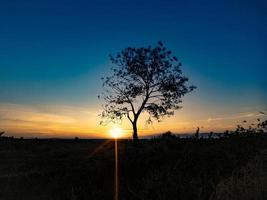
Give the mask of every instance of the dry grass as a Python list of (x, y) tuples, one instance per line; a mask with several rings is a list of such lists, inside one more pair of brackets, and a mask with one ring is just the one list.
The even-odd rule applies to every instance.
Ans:
[[(212, 199), (265, 199), (267, 176), (266, 172), (267, 160), (266, 152), (260, 154), (256, 159), (247, 164), (253, 158), (267, 146), (267, 137), (206, 139), (157, 138), (149, 140), (141, 140), (140, 147), (133, 146), (131, 141), (119, 140), (119, 184), (120, 199), (131, 200), (207, 200), (216, 191)], [(114, 189), (114, 143), (102, 140), (13, 140), (0, 140), (0, 200), (85, 200), (89, 199), (98, 200), (113, 199)]]
[(214, 200), (267, 200), (267, 150), (265, 150), (253, 160), (248, 163), (244, 168), (238, 169), (233, 172), (232, 176), (222, 181), (218, 184), (216, 188), (216, 192), (211, 199)]

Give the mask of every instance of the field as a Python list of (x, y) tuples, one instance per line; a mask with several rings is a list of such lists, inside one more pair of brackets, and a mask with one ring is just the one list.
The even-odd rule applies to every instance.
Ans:
[[(142, 140), (138, 147), (132, 145), (131, 140), (118, 140), (119, 156), (119, 199), (131, 200), (140, 199), (153, 200), (192, 199), (196, 200), (213, 199), (266, 199), (267, 177), (267, 135), (260, 136), (212, 139), (182, 139), (174, 137), (163, 137)], [(114, 140), (85, 140), (35, 139), (31, 140), (21, 139), (0, 139), (0, 200), (81, 200), (90, 199), (97, 200), (114, 199)], [(240, 195), (247, 193), (252, 195)]]

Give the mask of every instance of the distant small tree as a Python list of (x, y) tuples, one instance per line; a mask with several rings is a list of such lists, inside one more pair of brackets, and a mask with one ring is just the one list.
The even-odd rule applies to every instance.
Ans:
[(198, 126), (196, 132), (194, 136), (195, 139), (199, 139), (199, 134), (200, 128)]
[(1, 131), (3, 132), (0, 132), (0, 138), (3, 134), (4, 136), (5, 131)]
[(123, 50), (115, 56), (110, 56), (111, 61), (116, 67), (112, 67), (113, 75), (102, 79), (104, 90), (102, 97), (105, 102), (102, 114), (101, 113), (102, 119), (101, 124), (105, 124), (111, 122), (116, 122), (120, 121), (126, 116), (131, 123), (133, 130), (133, 141), (138, 142), (138, 136), (137, 122), (141, 113), (145, 112), (149, 114), (149, 117), (146, 123), (152, 123), (153, 118), (160, 122), (164, 116), (169, 116), (174, 114), (174, 110), (181, 108), (180, 104), (184, 95), (192, 91), (196, 86), (187, 86), (188, 78), (183, 75), (180, 68), (182, 64), (178, 60), (171, 52), (165, 48), (162, 42), (160, 42), (154, 47), (145, 47), (137, 48), (129, 47)]
[(208, 136), (208, 137), (210, 140), (213, 136), (214, 132), (212, 131), (211, 131)]
[(161, 138), (166, 139), (176, 139), (176, 135), (171, 132), (172, 131), (168, 131), (164, 133), (163, 133), (161, 137)]

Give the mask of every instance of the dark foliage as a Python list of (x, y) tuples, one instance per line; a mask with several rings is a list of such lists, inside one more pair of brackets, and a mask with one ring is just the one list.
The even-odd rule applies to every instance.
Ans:
[(152, 123), (153, 118), (159, 121), (165, 116), (169, 116), (174, 114), (174, 110), (181, 108), (180, 104), (184, 95), (192, 91), (196, 86), (187, 86), (188, 78), (182, 74), (180, 61), (172, 55), (171, 51), (167, 50), (161, 42), (158, 42), (157, 46), (153, 47), (145, 47), (137, 48), (129, 47), (123, 50), (114, 57), (111, 55), (111, 61), (115, 66), (113, 69), (113, 75), (105, 78), (103, 84), (105, 91), (102, 96), (105, 101), (104, 110), (101, 115), (103, 119), (101, 123), (103, 124), (120, 121), (125, 117), (131, 122), (133, 129), (133, 139), (138, 141), (137, 126), (137, 122), (139, 117), (142, 112), (145, 112), (149, 114), (148, 123)]
[[(266, 133), (225, 137), (218, 139), (194, 139), (190, 138), (184, 139), (175, 136), (170, 131), (160, 137), (147, 140), (141, 140), (141, 144), (138, 148), (132, 145), (131, 141), (125, 140), (119, 141), (119, 159), (120, 199), (131, 200), (145, 199), (150, 200), (165, 200), (179, 199), (183, 200), (192, 199), (200, 200), (208, 199), (214, 194), (216, 186), (220, 181), (231, 175), (234, 170), (243, 166), (259, 152), (267, 146), (267, 138)], [(80, 200), (91, 199), (98, 200), (113, 199), (114, 169), (114, 141), (92, 140), (39, 140), (2, 139), (0, 143), (0, 156), (1, 160), (0, 171), (0, 200), (32, 200), (36, 199), (51, 200), (71, 200), (75, 199)]]
[[(224, 136), (225, 137), (243, 137), (256, 136), (260, 136), (265, 133), (267, 132), (267, 120), (260, 121), (262, 120), (257, 118), (258, 124), (254, 124), (254, 123), (251, 124), (246, 127), (245, 127), (242, 125), (237, 125), (236, 130), (232, 131), (225, 131)], [(244, 123), (247, 123), (247, 121), (244, 121)]]
[[(169, 131), (156, 138), (141, 140), (139, 147), (133, 146), (130, 140), (118, 140), (119, 154), (119, 191), (120, 199), (131, 200), (143, 199), (148, 200), (202, 200), (211, 199), (216, 196), (218, 185), (243, 167), (263, 150), (267, 150), (267, 120), (257, 119), (258, 124), (249, 125), (247, 120), (243, 126), (238, 125), (235, 131), (227, 131), (220, 138), (212, 138), (213, 133), (206, 139), (199, 137), (180, 138)], [(10, 137), (0, 137), (0, 200), (33, 200), (37, 199), (46, 200), (83, 200), (87, 199), (102, 200), (113, 199), (114, 191), (114, 140), (85, 140), (76, 138), (72, 140), (42, 139), (18, 139)], [(259, 176), (266, 176), (266, 170)], [(243, 187), (236, 184), (235, 188)], [(267, 168), (263, 165), (262, 170)]]

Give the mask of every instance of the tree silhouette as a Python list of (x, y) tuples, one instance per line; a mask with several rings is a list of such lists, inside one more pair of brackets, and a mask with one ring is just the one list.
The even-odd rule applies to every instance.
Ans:
[(188, 78), (183, 75), (180, 68), (181, 64), (176, 57), (172, 56), (172, 52), (165, 48), (162, 42), (160, 42), (154, 47), (145, 47), (137, 48), (129, 47), (124, 49), (114, 57), (110, 55), (110, 59), (114, 67), (112, 67), (113, 75), (105, 78), (102, 77), (104, 90), (102, 97), (105, 102), (103, 108), (101, 125), (111, 122), (116, 122), (120, 121), (125, 117), (131, 122), (133, 130), (133, 138), (134, 142), (138, 142), (138, 135), (137, 122), (141, 113), (145, 112), (149, 114), (147, 122), (152, 123), (153, 118), (160, 122), (164, 116), (169, 116), (174, 114), (174, 110), (180, 109), (181, 98), (186, 94), (192, 91), (196, 86), (187, 86)]
[(5, 132), (6, 131), (1, 131), (3, 132), (0, 132), (0, 138)]

